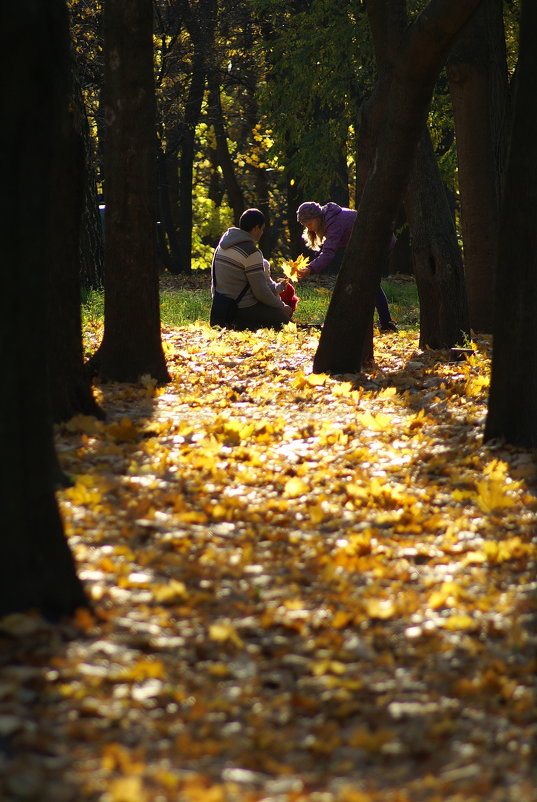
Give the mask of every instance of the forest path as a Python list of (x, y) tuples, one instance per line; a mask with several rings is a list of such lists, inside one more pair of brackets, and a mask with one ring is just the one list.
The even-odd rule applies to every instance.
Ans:
[(446, 354), (419, 351), (415, 334), (380, 335), (375, 341), (376, 365), (359, 376), (319, 377), (310, 373), (318, 334), (291, 326), (279, 334), (220, 332), (201, 325), (162, 333), (173, 382), (164, 387), (109, 384), (97, 388), (108, 420), (77, 417), (56, 431), (62, 467), (75, 478), (74, 486), (58, 494), (71, 548), (95, 609), (95, 616), (79, 613), (76, 626), (51, 627), (34, 616), (12, 616), (0, 623), (0, 797), (8, 802), (25, 798), (49, 802), (485, 802), (535, 802), (536, 670), (535, 594), (537, 477), (534, 454), (482, 444), (490, 358), (488, 342), (474, 343), (475, 354), (461, 363), (446, 362)]

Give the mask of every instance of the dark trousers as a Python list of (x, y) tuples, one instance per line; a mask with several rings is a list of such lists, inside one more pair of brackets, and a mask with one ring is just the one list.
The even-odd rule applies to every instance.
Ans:
[(267, 328), (279, 330), (285, 324), (289, 322), (289, 318), (283, 310), (263, 304), (259, 302), (251, 306), (243, 308), (239, 308), (235, 320), (235, 328), (239, 330), (250, 330), (254, 331), (263, 328)]

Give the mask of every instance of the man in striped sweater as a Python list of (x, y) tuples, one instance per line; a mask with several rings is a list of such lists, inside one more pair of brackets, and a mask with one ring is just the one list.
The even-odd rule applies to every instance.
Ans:
[(290, 318), (293, 310), (280, 299), (279, 293), (284, 288), (271, 280), (263, 255), (257, 245), (264, 231), (265, 221), (263, 213), (256, 209), (248, 209), (241, 216), (238, 227), (231, 227), (222, 236), (214, 254), (211, 288), (213, 298), (216, 290), (230, 298), (237, 299), (246, 287), (246, 290), (238, 302), (238, 309), (235, 321), (235, 328), (253, 330), (264, 328), (280, 329)]

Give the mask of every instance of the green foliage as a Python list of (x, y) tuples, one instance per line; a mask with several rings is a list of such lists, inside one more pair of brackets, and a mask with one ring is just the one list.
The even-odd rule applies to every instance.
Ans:
[(205, 269), (210, 265), (214, 248), (222, 234), (233, 222), (232, 213), (229, 207), (225, 204), (218, 206), (207, 196), (207, 188), (202, 185), (195, 194), (193, 200), (192, 260), (192, 269)]
[[(274, 128), (274, 147), (283, 157), (290, 172), (300, 178), (300, 185), (306, 195), (329, 200), (335, 177), (340, 173), (341, 155), (348, 151), (350, 129), (356, 121), (359, 104), (371, 85), (366, 65), (371, 63), (371, 51), (364, 13), (351, 3), (336, 3), (332, 0), (314, 0), (306, 9), (285, 5), (279, 7), (277, 29), (271, 27), (266, 33), (264, 42), (267, 65), (267, 77), (261, 91), (262, 106)], [(255, 7), (260, 17), (265, 18), (274, 7), (268, 0), (255, 0)]]

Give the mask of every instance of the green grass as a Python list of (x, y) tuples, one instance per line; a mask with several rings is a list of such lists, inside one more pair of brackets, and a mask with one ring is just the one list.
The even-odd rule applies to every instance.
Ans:
[[(198, 321), (208, 322), (210, 306), (210, 293), (208, 288), (168, 289), (161, 290), (160, 299), (161, 320), (164, 325), (172, 327), (182, 327)], [(416, 285), (412, 282), (395, 278), (383, 281), (382, 286), (388, 298), (392, 316), (401, 328), (413, 330), (418, 329), (419, 313)], [(298, 323), (305, 323), (318, 325), (323, 323), (332, 291), (325, 287), (305, 282), (297, 287), (300, 301), (293, 319)], [(103, 293), (99, 291), (88, 291), (83, 299), (82, 312), (84, 321), (103, 318), (104, 300)]]

